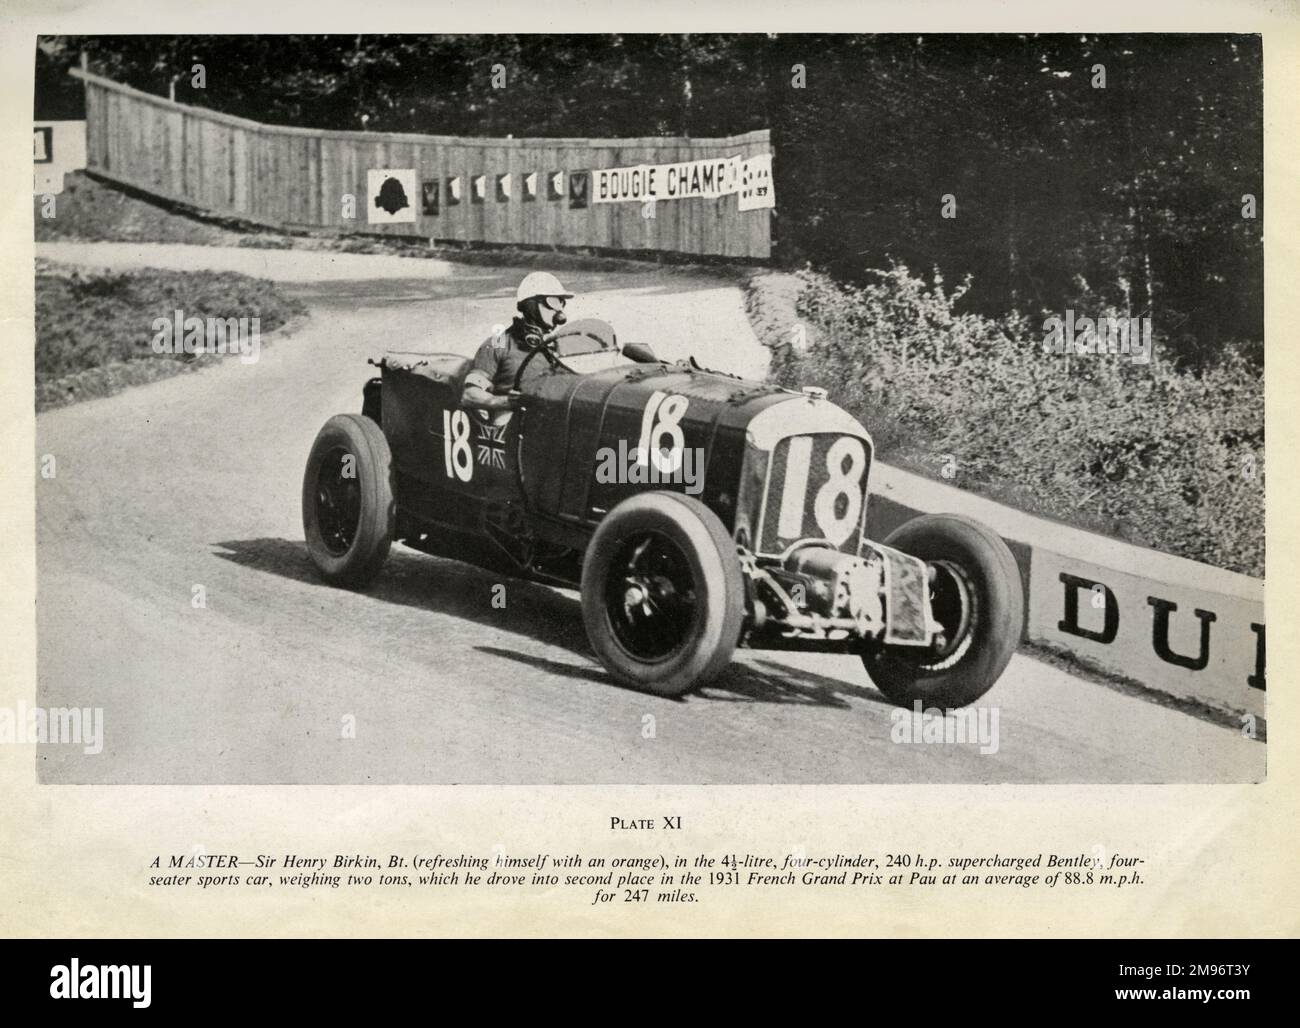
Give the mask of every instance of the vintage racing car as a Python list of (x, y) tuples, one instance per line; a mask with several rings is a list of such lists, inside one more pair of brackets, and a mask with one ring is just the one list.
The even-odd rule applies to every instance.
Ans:
[(668, 364), (641, 343), (621, 346), (606, 323), (587, 319), (558, 329), (519, 367), (516, 410), (493, 414), (461, 405), (462, 385), (471, 361), (450, 353), (389, 353), (375, 362), (382, 374), (365, 383), (361, 414), (337, 414), (322, 427), (309, 454), (302, 489), (303, 525), (310, 557), (326, 581), (359, 589), (377, 575), (394, 540), (425, 552), (580, 589), (583, 620), (594, 653), (616, 680), (663, 695), (676, 697), (728, 665), (736, 646), (857, 653), (874, 685), (896, 704), (953, 707), (970, 704), (994, 685), (1018, 645), (1024, 611), (1020, 574), (1005, 542), (988, 528), (963, 516), (923, 515), (903, 524), (882, 543), (864, 537), (872, 440), (859, 423), (813, 387), (797, 392), (701, 368), (692, 360)]

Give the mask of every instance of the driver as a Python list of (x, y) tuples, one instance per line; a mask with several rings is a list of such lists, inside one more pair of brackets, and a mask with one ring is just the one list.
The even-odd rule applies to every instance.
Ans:
[(564, 324), (566, 301), (574, 295), (566, 290), (555, 276), (544, 272), (533, 272), (524, 277), (516, 292), (516, 307), (519, 313), (508, 328), (484, 341), (476, 352), (471, 369), (465, 378), (462, 394), (462, 405), (490, 411), (510, 410), (515, 404), (515, 398), (511, 395), (519, 369), (528, 355), (543, 346), (543, 336)]

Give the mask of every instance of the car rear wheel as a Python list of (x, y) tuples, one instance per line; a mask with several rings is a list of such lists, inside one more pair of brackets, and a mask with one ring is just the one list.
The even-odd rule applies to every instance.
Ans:
[(909, 707), (919, 700), (927, 707), (956, 708), (975, 702), (997, 682), (1019, 644), (1023, 621), (1024, 602), (1018, 565), (1005, 542), (989, 528), (971, 519), (954, 515), (922, 515), (903, 524), (886, 539), (884, 544), (925, 560), (931, 567), (930, 597), (932, 610), (944, 634), (938, 645), (927, 648), (894, 646), (863, 654), (862, 659), (871, 680), (889, 700)]
[(664, 696), (677, 696), (716, 675), (732, 658), (744, 617), (744, 584), (735, 545), (716, 515), (698, 500), (682, 494), (656, 491), (638, 494), (617, 505), (598, 526), (584, 557), (581, 587), (583, 616), (588, 638), (602, 664), (620, 682)]
[(304, 529), (309, 555), (322, 576), (331, 583), (357, 588), (365, 586), (376, 576), (387, 556), (394, 533), (395, 507), (391, 483), (391, 454), (384, 432), (374, 421), (361, 415), (343, 414), (331, 418), (319, 432), (308, 458), (302, 489), (302, 505)]

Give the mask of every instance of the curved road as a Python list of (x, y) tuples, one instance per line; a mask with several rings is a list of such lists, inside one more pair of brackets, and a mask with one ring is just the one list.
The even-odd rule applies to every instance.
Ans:
[[(313, 316), (301, 329), (271, 341), (253, 366), (234, 361), (37, 417), (38, 448), (58, 461), (55, 479), (38, 479), (38, 701), (45, 706), (103, 707), (106, 742), (97, 756), (70, 745), (38, 747), (39, 780), (72, 783), (496, 783), (1241, 782), (1263, 778), (1265, 746), (1226, 729), (1086, 681), (1021, 653), (986, 700), (997, 717), (997, 752), (982, 753), (979, 743), (909, 744), (892, 741), (893, 713), (853, 658), (744, 651), (719, 682), (674, 702), (612, 685), (587, 648), (575, 593), (508, 579), (504, 611), (490, 603), (497, 575), (396, 547), (379, 582), (366, 593), (339, 592), (318, 582), (306, 558), (299, 516), (300, 475), (313, 435), (330, 414), (359, 409), (367, 358), (389, 347), (429, 345), (470, 353), (495, 322), (509, 319), (518, 272), (395, 257), (133, 244), (37, 244), (38, 256), (91, 265), (225, 268), (276, 279), (307, 302)], [(646, 338), (671, 359), (693, 351), (703, 363), (748, 375), (762, 374), (766, 354), (751, 336), (735, 286), (683, 272), (563, 273), (580, 295), (571, 313), (610, 319), (623, 339)]]

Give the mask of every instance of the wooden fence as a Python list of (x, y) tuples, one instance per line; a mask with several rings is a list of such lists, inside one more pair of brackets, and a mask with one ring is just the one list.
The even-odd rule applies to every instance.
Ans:
[[(306, 228), (405, 235), (453, 241), (670, 252), (768, 259), (771, 249), (771, 208), (739, 210), (738, 194), (661, 201), (653, 204), (653, 215), (639, 202), (595, 203), (590, 195), (594, 170), (734, 157), (748, 159), (771, 153), (768, 129), (722, 138), (655, 137), (615, 139), (482, 138), (318, 130), (268, 125), (170, 101), (81, 70), (72, 70), (86, 88), (87, 168), (98, 175), (175, 202), (283, 229)], [(388, 169), (412, 170), (415, 189), (405, 223), (377, 224), (369, 172)], [(587, 175), (586, 195), (570, 196)], [(350, 218), (345, 196), (356, 198)]]

